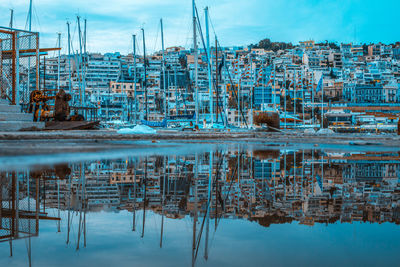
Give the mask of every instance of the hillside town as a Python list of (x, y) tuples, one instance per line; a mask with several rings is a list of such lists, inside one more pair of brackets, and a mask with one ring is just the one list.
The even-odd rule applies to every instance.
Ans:
[[(248, 127), (256, 123), (255, 118), (259, 113), (275, 110), (280, 112), (280, 128), (292, 128), (314, 126), (321, 123), (321, 112), (330, 126), (357, 125), (374, 125), (374, 131), (381, 124), (381, 130), (394, 131), (398, 120), (400, 96), (400, 43), (389, 45), (380, 43), (367, 45), (355, 44), (316, 43), (312, 41), (305, 41), (285, 49), (271, 45), (272, 51), (261, 47), (265, 40), (259, 44), (245, 47), (211, 48), (210, 70), (208, 70), (207, 50), (200, 48), (198, 60), (198, 105), (199, 121), (227, 126)], [(83, 55), (81, 63), (76, 56), (60, 55), (60, 63), (58, 57), (43, 57), (40, 72), (41, 86), (56, 93), (58, 86), (73, 95), (73, 106), (85, 105), (97, 109), (97, 115), (100, 120), (106, 122), (115, 122), (136, 123), (142, 120), (160, 122), (167, 119), (170, 123), (187, 121), (196, 113), (195, 66), (193, 50), (180, 47), (171, 47), (146, 56), (145, 65), (143, 55), (112, 53), (87, 53)]]

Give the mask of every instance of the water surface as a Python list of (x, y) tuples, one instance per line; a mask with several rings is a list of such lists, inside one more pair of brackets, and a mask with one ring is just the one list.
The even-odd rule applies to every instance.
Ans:
[(399, 264), (400, 234), (400, 155), (398, 151), (355, 148), (295, 146), (274, 146), (263, 144), (228, 144), (181, 145), (179, 149), (167, 148), (160, 150), (108, 155), (104, 154), (92, 155), (56, 156), (57, 160), (44, 165), (45, 159), (16, 162), (16, 158), (10, 159), (13, 164), (4, 164), (0, 173), (1, 210), (0, 249), (0, 266), (133, 266), (308, 266), (312, 265), (377, 266)]

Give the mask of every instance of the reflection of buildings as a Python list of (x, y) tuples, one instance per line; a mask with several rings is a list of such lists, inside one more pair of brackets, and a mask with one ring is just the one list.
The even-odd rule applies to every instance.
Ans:
[[(323, 223), (360, 221), (400, 223), (400, 182), (400, 158), (398, 153), (375, 154), (367, 153), (323, 153), (319, 151), (288, 151), (249, 151), (245, 152), (229, 151), (186, 156), (151, 156), (140, 158), (106, 161), (88, 162), (69, 166), (72, 171), (60, 175), (60, 169), (53, 174), (46, 170), (47, 178), (42, 181), (39, 192), (41, 203), (48, 207), (77, 210), (96, 210), (105, 208), (134, 210), (145, 207), (172, 218), (179, 218), (192, 213), (197, 209), (204, 216), (209, 202), (211, 218), (221, 217), (246, 218), (257, 221), (263, 225), (288, 222), (295, 220), (303, 224), (312, 225), (317, 222)], [(64, 179), (50, 179), (58, 176)]]
[[(2, 204), (0, 215), (0, 241), (9, 241), (12, 253), (12, 241), (19, 238), (25, 238), (38, 235), (40, 219), (58, 220), (58, 231), (60, 231), (60, 212), (64, 209), (63, 224), (67, 227), (66, 245), (76, 242), (76, 249), (86, 245), (86, 214), (100, 210), (126, 210), (132, 214), (132, 231), (139, 231), (144, 238), (146, 222), (146, 212), (150, 210), (160, 215), (160, 247), (163, 241), (164, 218), (180, 219), (189, 215), (193, 220), (193, 250), (192, 261), (195, 263), (202, 236), (205, 243), (204, 257), (207, 257), (211, 220), (217, 230), (220, 218), (244, 219), (254, 221), (265, 227), (275, 224), (284, 224), (296, 221), (300, 224), (311, 226), (318, 223), (352, 222), (356, 221), (376, 223), (390, 222), (400, 224), (400, 153), (325, 153), (320, 151), (286, 150), (277, 151), (233, 151), (229, 150), (192, 155), (152, 156), (114, 160), (95, 161), (60, 165), (51, 168), (23, 173), (0, 173), (0, 200)], [(53, 214), (58, 211), (57, 217), (49, 217), (47, 213)], [(140, 209), (144, 212), (136, 213)]]

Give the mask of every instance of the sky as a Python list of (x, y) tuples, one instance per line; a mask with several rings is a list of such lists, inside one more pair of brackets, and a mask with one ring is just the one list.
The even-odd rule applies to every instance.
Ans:
[[(265, 266), (267, 261), (270, 266), (394, 266), (398, 265), (400, 247), (398, 225), (391, 223), (338, 223), (326, 225), (317, 223), (313, 226), (301, 225), (297, 222), (282, 224), (274, 224), (267, 228), (244, 219), (223, 219), (219, 223), (216, 231), (213, 226), (214, 221), (210, 221), (209, 257), (206, 263), (204, 256), (205, 230), (203, 233), (195, 266)], [(72, 224), (70, 236), (70, 244), (66, 245), (67, 233), (67, 212), (61, 211), (61, 232), (57, 233), (57, 225), (55, 221), (47, 220), (40, 221), (39, 236), (31, 239), (32, 266), (97, 266), (191, 266), (191, 256), (193, 221), (188, 215), (183, 219), (175, 219), (164, 218), (163, 247), (159, 247), (161, 227), (161, 216), (151, 211), (146, 212), (144, 237), (141, 239), (143, 211), (136, 211), (136, 231), (132, 232), (132, 211), (115, 211), (90, 212), (86, 213), (87, 243), (86, 249), (81, 242), (80, 251), (76, 250), (77, 243), (79, 216), (76, 212), (72, 214)], [(0, 242), (0, 266), (28, 266), (27, 248), (28, 239), (13, 240), (13, 257), (9, 257), (9, 242)], [(47, 208), (48, 216), (58, 216), (56, 209)]]
[[(398, 19), (398, 10), (400, 10), (400, 1), (395, 0), (242, 0), (197, 0), (196, 3), (204, 32), (204, 7), (209, 6), (210, 12), (212, 44), (216, 34), (221, 46), (245, 45), (258, 43), (261, 39), (269, 38), (273, 41), (282, 41), (296, 43), (303, 40), (328, 41), (363, 43), (377, 42), (390, 43), (399, 41), (400, 31)], [(150, 52), (161, 50), (160, 18), (163, 18), (165, 47), (179, 45), (189, 48), (192, 43), (192, 13), (191, 0), (41, 0), (33, 0), (34, 11), (31, 30), (41, 32), (41, 47), (55, 47), (57, 42), (57, 33), (61, 32), (63, 52), (66, 52), (67, 40), (67, 21), (71, 21), (71, 32), (74, 50), (78, 49), (77, 15), (87, 20), (87, 47), (90, 52), (119, 52), (125, 55), (132, 52), (132, 34), (138, 35), (138, 53), (142, 51), (141, 27), (145, 29), (146, 50)], [(0, 0), (0, 26), (8, 26), (10, 19), (10, 9), (14, 9), (14, 27), (26, 30), (26, 21), (30, 0)]]

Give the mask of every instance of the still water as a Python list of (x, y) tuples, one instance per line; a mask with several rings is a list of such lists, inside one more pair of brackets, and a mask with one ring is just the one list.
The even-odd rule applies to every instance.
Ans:
[(365, 266), (400, 265), (400, 155), (398, 151), (374, 151), (331, 148), (271, 147), (260, 144), (246, 146), (224, 145), (196, 148), (188, 146), (176, 154), (173, 148), (157, 152), (135, 153), (109, 157), (104, 154), (93, 157), (68, 157), (51, 164), (43, 165), (43, 159), (36, 164), (29, 163), (23, 168), (3, 167), (0, 173), (1, 220), (0, 237), (0, 266), (239, 266)]

